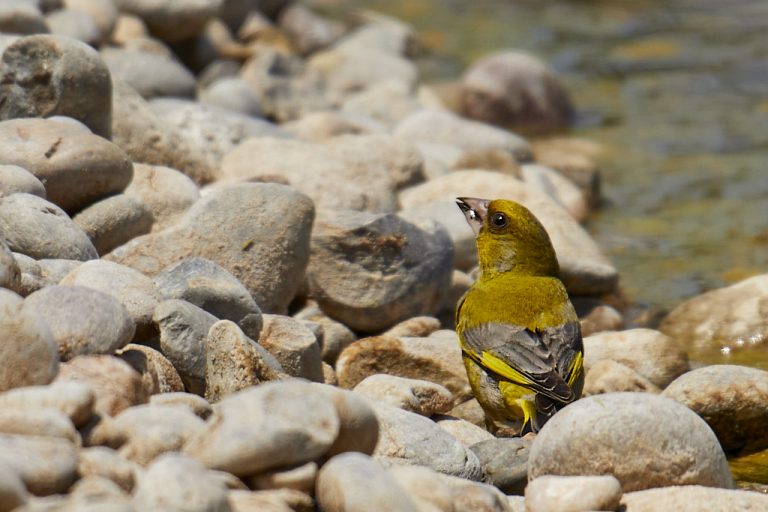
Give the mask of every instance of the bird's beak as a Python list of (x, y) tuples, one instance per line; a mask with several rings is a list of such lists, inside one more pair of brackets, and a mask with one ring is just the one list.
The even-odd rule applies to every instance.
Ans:
[(479, 234), (488, 211), (488, 207), (490, 200), (485, 199), (461, 197), (456, 200), (457, 204), (462, 211), (468, 223), (476, 235)]

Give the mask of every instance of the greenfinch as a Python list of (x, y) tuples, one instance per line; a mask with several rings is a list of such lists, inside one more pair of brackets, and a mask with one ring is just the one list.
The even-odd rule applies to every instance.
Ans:
[(583, 360), (583, 345), (579, 321), (565, 288), (559, 277), (559, 266), (550, 238), (538, 219), (525, 207), (513, 201), (470, 198), (458, 198), (457, 203), (476, 235), (479, 265), (479, 277), (459, 302), (456, 312), (456, 328), (470, 385), (486, 416), (486, 423), (490, 431), (537, 432), (558, 410), (580, 397), (584, 383)]

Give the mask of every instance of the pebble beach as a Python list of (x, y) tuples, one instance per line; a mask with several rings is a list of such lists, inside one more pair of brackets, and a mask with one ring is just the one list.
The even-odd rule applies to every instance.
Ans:
[[(569, 91), (546, 61), (508, 47), (474, 62), (449, 87), (423, 81), (414, 59), (423, 50), (417, 31), (394, 17), (362, 10), (341, 19), (299, 2), (277, 0), (8, 0), (0, 4), (0, 445), (0, 512), (76, 511), (301, 512), (413, 511), (417, 512), (768, 511), (768, 273), (687, 298), (665, 312), (640, 306), (622, 287), (622, 274), (584, 226), (601, 206), (600, 141), (569, 135), (576, 107)], [(482, 410), (471, 393), (453, 323), (455, 304), (477, 277), (474, 235), (454, 201), (460, 196), (513, 199), (527, 206), (549, 231), (584, 337), (586, 378), (583, 397), (556, 414), (536, 436), (496, 437), (486, 430)], [(713, 354), (735, 358), (727, 364), (710, 364)]]

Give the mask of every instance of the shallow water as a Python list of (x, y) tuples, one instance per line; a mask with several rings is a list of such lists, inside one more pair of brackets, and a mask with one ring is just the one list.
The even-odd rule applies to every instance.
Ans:
[(623, 288), (637, 301), (669, 308), (698, 293), (768, 271), (768, 21), (768, 2), (744, 0), (641, 0), (630, 2), (599, 1), (405, 0), (341, 0), (342, 7), (366, 7), (396, 16), (414, 25), (429, 53), (419, 61), (425, 80), (455, 80), (469, 63), (490, 52), (510, 48), (523, 49), (539, 56), (556, 69), (576, 101), (581, 120), (572, 134), (594, 139), (609, 147), (601, 162), (606, 206), (590, 220), (588, 228), (619, 269)]

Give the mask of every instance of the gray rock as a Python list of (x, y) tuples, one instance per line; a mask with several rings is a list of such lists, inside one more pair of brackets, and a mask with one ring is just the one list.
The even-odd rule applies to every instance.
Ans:
[(481, 480), (484, 472), (476, 455), (444, 430), (425, 417), (381, 403), (372, 403), (379, 422), (380, 430), (379, 441), (372, 456), (386, 466), (397, 465), (414, 465), (425, 466), (444, 474), (457, 476), (472, 480)]
[(59, 367), (58, 347), (55, 339), (39, 312), (23, 303), (20, 297), (10, 291), (0, 289), (0, 331), (2, 338), (0, 345), (0, 359), (4, 362), (0, 368), (0, 390), (4, 391), (13, 388), (48, 384), (55, 378)]
[(60, 286), (56, 285), (41, 289), (28, 296), (24, 302), (25, 307), (33, 311), (45, 321), (58, 346), (59, 354), (62, 361), (68, 361), (74, 357), (86, 354), (110, 354), (129, 343), (136, 329), (136, 325), (126, 309), (116, 298), (100, 291), (80, 286)]
[(124, 194), (135, 198), (147, 206), (151, 212), (153, 218), (152, 231), (159, 231), (176, 223), (181, 217), (200, 197), (199, 189), (190, 178), (178, 171), (167, 167), (141, 164), (136, 163), (134, 167), (133, 179), (125, 190)]
[(307, 55), (329, 46), (336, 41), (344, 34), (345, 28), (343, 24), (338, 21), (322, 17), (311, 10), (301, 5), (290, 5), (281, 11), (278, 21), (279, 25), (286, 33), (292, 41), (298, 51), (303, 55)]
[(548, 133), (562, 131), (570, 125), (574, 118), (575, 110), (567, 91), (551, 69), (533, 56), (520, 52), (507, 51), (482, 58), (468, 69), (461, 80), (461, 113), (470, 118), (515, 130), (522, 130), (528, 133)]
[(203, 309), (219, 319), (231, 320), (239, 325), (248, 336), (255, 340), (259, 338), (263, 323), (261, 311), (249, 292), (241, 282), (225, 269), (210, 260), (195, 257), (185, 259), (166, 268), (153, 278), (164, 299), (182, 299)]
[(470, 448), (479, 460), (486, 478), (486, 482), (495, 486), (506, 494), (523, 495), (528, 483), (528, 462), (531, 446), (530, 440), (519, 438), (495, 438), (474, 444)]
[(219, 319), (194, 305), (182, 300), (167, 300), (160, 303), (156, 308), (153, 314), (153, 320), (156, 324), (160, 334), (159, 345), (162, 352), (178, 371), (187, 391), (202, 395), (205, 391), (206, 356), (205, 351), (206, 338), (210, 329)]
[(372, 11), (367, 11), (360, 14), (361, 22), (358, 27), (339, 42), (338, 47), (349, 47), (353, 46), (379, 50), (393, 55), (413, 57), (418, 45), (417, 35), (411, 26), (394, 17)]
[(381, 402), (428, 417), (434, 414), (447, 412), (453, 405), (453, 396), (445, 387), (428, 381), (404, 378), (391, 375), (378, 374), (367, 377), (354, 387), (354, 391), (367, 397), (373, 401)]
[(357, 453), (345, 453), (336, 456), (323, 465), (318, 475), (316, 489), (317, 502), (323, 510), (329, 512), (362, 512), (372, 510), (394, 510), (404, 512), (415, 512), (419, 510), (400, 485), (377, 461), (366, 455)]
[(5, 288), (11, 291), (20, 293), (22, 290), (22, 271), (19, 264), (8, 246), (0, 236), (0, 287)]
[(150, 404), (157, 405), (162, 405), (184, 407), (191, 411), (204, 420), (208, 418), (213, 412), (212, 406), (203, 398), (197, 395), (185, 392), (172, 392), (153, 395), (150, 399)]
[(622, 494), (621, 485), (617, 479), (609, 475), (603, 476), (543, 476), (531, 481), (525, 490), (526, 510), (533, 512), (580, 512), (588, 510), (618, 510)]
[(139, 510), (185, 510), (191, 512), (227, 512), (231, 510), (227, 497), (227, 489), (223, 481), (211, 477), (210, 473), (194, 459), (179, 453), (168, 453), (156, 459), (139, 480), (133, 498), (133, 504)]
[(52, 407), (36, 408), (26, 408), (18, 410), (12, 409), (5, 409), (0, 412), (0, 434), (13, 434), (27, 436), (52, 437), (64, 439), (74, 444), (80, 445), (80, 436), (69, 417), (57, 409)]
[(394, 128), (399, 122), (418, 111), (424, 108), (419, 102), (411, 90), (401, 83), (395, 82), (384, 82), (372, 86), (362, 91), (348, 96), (341, 107), (342, 112), (353, 113), (360, 115), (365, 115), (384, 123), (387, 127)]
[(112, 75), (128, 84), (142, 96), (147, 99), (160, 96), (193, 97), (195, 89), (195, 79), (191, 72), (178, 62), (159, 54), (131, 49), (111, 48), (103, 48), (101, 52), (101, 57), (109, 68)]
[(164, 41), (171, 42), (181, 41), (199, 34), (207, 22), (216, 15), (223, 4), (223, 0), (170, 1), (166, 0), (116, 0), (115, 4), (120, 11), (138, 16), (144, 21), (154, 35)]
[(0, 108), (0, 118), (68, 116), (81, 121), (94, 133), (108, 139), (111, 134), (111, 87), (109, 71), (94, 49), (82, 42), (68, 37), (52, 35), (33, 35), (21, 38), (12, 44), (3, 52), (0, 64), (0, 94), (7, 99)]
[(369, 332), (379, 331), (407, 318), (419, 315), (436, 313), (450, 285), (453, 253), (447, 233), (435, 223), (411, 224), (392, 214), (374, 214), (362, 212), (340, 211), (331, 218), (320, 219), (314, 229), (312, 240), (312, 255), (307, 273), (310, 295), (328, 315), (358, 331)]
[(112, 35), (117, 22), (119, 13), (112, 0), (64, 0), (64, 5), (69, 9), (76, 10), (87, 13), (91, 18), (95, 24), (99, 32), (100, 36), (99, 42), (103, 42)]
[(19, 509), (29, 500), (29, 495), (24, 483), (18, 474), (12, 468), (6, 467), (0, 467), (0, 511), (5, 512), (10, 512), (14, 510)]
[(768, 496), (760, 493), (743, 490), (735, 490), (719, 489), (697, 485), (688, 485), (684, 486), (668, 486), (661, 488), (625, 493), (622, 498), (621, 504), (628, 512), (655, 512), (662, 509), (673, 510), (684, 512), (694, 512), (704, 510), (715, 512), (745, 511), (768, 510)]
[(304, 321), (311, 322), (319, 326), (321, 332), (319, 338), (321, 346), (323, 361), (328, 364), (333, 365), (341, 351), (357, 339), (356, 334), (343, 324), (332, 319), (325, 314), (315, 303), (310, 301), (308, 306), (296, 313), (295, 318)]
[(242, 78), (225, 76), (214, 81), (198, 92), (198, 101), (204, 105), (217, 107), (248, 116), (259, 117), (263, 115), (260, 99), (253, 89)]
[(694, 370), (682, 375), (672, 382), (663, 392), (663, 396), (678, 401), (695, 412), (704, 419), (717, 436), (723, 448), (730, 453), (741, 451), (756, 452), (768, 447), (768, 433), (765, 428), (768, 421), (768, 371), (736, 365), (713, 365)]
[(104, 446), (96, 446), (81, 449), (79, 455), (78, 474), (84, 478), (91, 476), (97, 476), (107, 478), (116, 484), (122, 489), (127, 492), (131, 492), (140, 473), (141, 469), (138, 465), (129, 461), (112, 449)]
[(643, 392), (657, 394), (661, 393), (661, 389), (631, 368), (611, 359), (602, 359), (592, 362), (586, 372), (584, 387), (582, 396), (588, 396), (613, 392)]
[(545, 475), (577, 476), (582, 475), (611, 474), (617, 478), (626, 492), (670, 485), (702, 485), (714, 487), (733, 488), (733, 480), (723, 451), (715, 435), (703, 420), (688, 408), (670, 399), (644, 393), (610, 393), (582, 399), (568, 406), (550, 419), (534, 440), (529, 457), (529, 480)]
[(160, 393), (182, 392), (185, 388), (182, 379), (170, 361), (160, 352), (148, 346), (131, 343), (117, 351), (116, 355), (126, 362), (137, 372), (141, 375), (142, 382), (147, 395), (154, 395)]
[(0, 32), (18, 34), (26, 34), (47, 33), (49, 30), (44, 18), (36, 2), (16, 1), (4, 2), (0, 9)]
[(17, 192), (30, 194), (38, 196), (42, 198), (46, 198), (46, 193), (45, 188), (42, 182), (30, 172), (24, 168), (16, 165), (0, 165), (0, 196), (6, 196)]
[(398, 338), (407, 337), (426, 337), (439, 330), (441, 326), (440, 321), (436, 318), (428, 316), (416, 316), (403, 321), (397, 324), (383, 333), (384, 336), (389, 336)]
[(150, 232), (154, 220), (150, 209), (138, 199), (125, 194), (119, 194), (95, 203), (83, 210), (73, 217), (73, 221), (84, 231), (100, 254), (104, 254), (136, 237)]
[(527, 163), (520, 166), (520, 177), (527, 183), (549, 196), (569, 213), (575, 219), (580, 222), (584, 221), (589, 213), (589, 206), (584, 193), (574, 183), (554, 169), (538, 164)]
[(258, 342), (275, 357), (285, 371), (289, 375), (306, 379), (316, 382), (323, 382), (323, 375), (321, 351), (317, 338), (303, 323), (290, 317), (277, 315), (264, 315), (264, 324)]
[(158, 289), (150, 278), (129, 267), (104, 260), (98, 260), (85, 263), (72, 271), (59, 282), (63, 285), (75, 285), (94, 289), (110, 295), (120, 301), (125, 307), (135, 324), (135, 334), (132, 341), (140, 341), (147, 340), (155, 336), (157, 332), (152, 320), (153, 313), (161, 299)]
[(73, 222), (63, 210), (54, 204), (37, 196), (23, 193), (16, 193), (9, 196), (0, 197), (0, 229), (10, 250), (38, 259), (45, 258), (56, 258), (80, 260), (98, 259), (98, 253), (86, 234)]
[(131, 180), (132, 168), (129, 156), (116, 145), (103, 138), (91, 133), (82, 125), (59, 118), (51, 119), (17, 119), (0, 122), (0, 139), (2, 143), (0, 154), (0, 163), (20, 166), (28, 170), (45, 184), (48, 200), (67, 211), (77, 211), (99, 199), (122, 191)]
[(51, 12), (46, 15), (45, 21), (53, 35), (61, 37), (66, 37), (78, 40), (89, 45), (96, 45), (104, 38), (104, 34), (100, 30), (95, 21), (89, 13), (78, 9), (71, 9), (65, 8)]
[(154, 275), (169, 265), (186, 258), (197, 256), (210, 259), (229, 271), (244, 284), (263, 311), (280, 313), (286, 309), (301, 285), (309, 256), (309, 239), (314, 213), (311, 201), (291, 188), (274, 184), (243, 184), (237, 186), (216, 188), (195, 204), (178, 225), (160, 232), (139, 237), (113, 251), (106, 258), (135, 268), (148, 275)]
[(246, 336), (236, 324), (227, 320), (221, 320), (212, 326), (205, 341), (205, 398), (210, 402), (215, 402), (239, 390), (267, 381), (280, 379), (284, 376), (282, 366), (266, 349)]
[(50, 385), (33, 385), (14, 389), (0, 393), (0, 406), (19, 411), (53, 408), (67, 415), (75, 426), (81, 428), (92, 415), (95, 399), (94, 393), (88, 385), (78, 382), (55, 382)]
[(58, 259), (46, 259), (36, 260), (20, 253), (14, 253), (14, 257), (19, 266), (21, 273), (21, 277), (19, 293), (24, 296), (26, 296), (42, 288), (58, 284), (66, 275), (84, 262), (78, 260)]
[(302, 464), (319, 458), (333, 445), (339, 433), (340, 421), (332, 401), (327, 397), (313, 393), (315, 384), (295, 380), (264, 384), (246, 389), (231, 395), (219, 402), (216, 415), (209, 419), (205, 431), (188, 442), (184, 450), (210, 468), (227, 471), (238, 476), (246, 476), (274, 468)]
[(585, 355), (584, 364), (588, 370), (599, 360), (608, 359), (618, 362), (632, 369), (647, 379), (654, 385), (662, 389), (679, 376), (689, 369), (687, 357), (685, 353), (673, 339), (655, 330), (638, 328), (624, 331), (598, 333), (584, 338)]
[(77, 478), (77, 465), (78, 457), (76, 445), (67, 440), (55, 437), (42, 437), (7, 434), (0, 434), (0, 466), (8, 467), (20, 476), (26, 487), (31, 493), (41, 496), (64, 492)]

